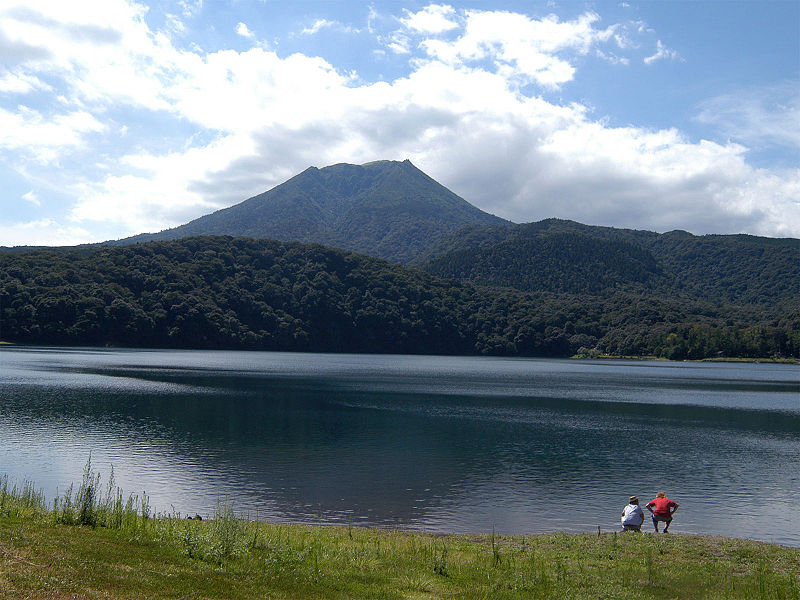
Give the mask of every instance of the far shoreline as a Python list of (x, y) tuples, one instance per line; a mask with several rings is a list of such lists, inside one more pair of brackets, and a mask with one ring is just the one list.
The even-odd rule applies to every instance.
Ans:
[(593, 360), (604, 361), (621, 360), (645, 362), (680, 363), (692, 362), (696, 363), (707, 362), (725, 363), (780, 364), (800, 365), (800, 358), (784, 357), (711, 357), (696, 359), (679, 359), (675, 360), (664, 357), (635, 355), (614, 355), (598, 353), (578, 354), (567, 356), (534, 356), (514, 354), (503, 355), (469, 354), (440, 354), (406, 353), (346, 352), (311, 350), (293, 350), (238, 348), (161, 347), (98, 345), (64, 345), (30, 344), (0, 340), (0, 346), (5, 346), (57, 349), (88, 349), (160, 351), (265, 352), (309, 354), (358, 354), (368, 356), (430, 356), (480, 358), (493, 358), (559, 360)]
[(706, 362), (720, 363), (781, 364), (787, 364), (800, 365), (800, 359), (788, 357), (761, 357), (757, 358), (749, 357), (711, 357), (696, 359), (688, 359), (672, 360), (664, 357), (631, 355), (620, 355), (598, 354), (594, 355), (582, 354), (577, 354), (568, 358), (578, 360), (597, 360), (601, 361), (610, 360), (623, 360), (649, 362), (682, 363), (689, 362), (699, 363)]

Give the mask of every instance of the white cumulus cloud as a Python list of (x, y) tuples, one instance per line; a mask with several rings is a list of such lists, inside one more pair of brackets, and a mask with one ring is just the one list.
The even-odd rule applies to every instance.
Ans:
[(50, 89), (48, 85), (41, 81), (38, 77), (22, 73), (22, 74), (7, 72), (0, 75), (0, 93), (26, 94), (37, 89), (48, 90)]
[(236, 31), (237, 35), (250, 39), (254, 39), (255, 35), (248, 27), (245, 23), (239, 22), (236, 27)]
[(455, 19), (456, 13), (455, 9), (449, 5), (439, 5), (431, 4), (421, 10), (414, 12), (404, 10), (406, 16), (399, 21), (408, 29), (418, 32), (432, 34), (437, 34), (456, 29), (459, 25)]
[(36, 206), (40, 206), (40, 202), (36, 193), (32, 190), (22, 195), (22, 199)]
[(490, 60), (507, 79), (516, 78), (525, 83), (533, 82), (548, 88), (557, 88), (574, 77), (575, 69), (570, 60), (560, 55), (567, 51), (585, 54), (596, 44), (606, 41), (613, 36), (614, 28), (598, 29), (593, 25), (600, 19), (596, 13), (588, 12), (571, 21), (560, 21), (554, 14), (538, 20), (522, 14), (502, 11), (483, 11), (473, 10), (466, 12), (463, 32), (456, 40), (426, 39), (420, 43), (430, 57), (455, 67), (472, 65)]
[(67, 151), (86, 144), (86, 134), (100, 132), (106, 127), (91, 114), (85, 111), (75, 111), (50, 115), (45, 115), (24, 105), (20, 105), (11, 111), (0, 108), (0, 149), (31, 156), (41, 163), (48, 164), (54, 162)]
[(0, 222), (0, 237), (3, 245), (10, 246), (33, 245), (62, 246), (77, 245), (92, 240), (91, 232), (79, 226), (63, 225), (53, 219), (39, 219), (41, 220), (17, 222), (9, 224)]

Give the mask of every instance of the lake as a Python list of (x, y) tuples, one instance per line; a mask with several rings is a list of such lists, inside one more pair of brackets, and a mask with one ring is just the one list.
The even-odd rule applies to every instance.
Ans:
[(800, 368), (793, 365), (560, 360), (456, 357), (12, 347), (0, 348), (0, 471), (14, 481), (32, 480), (51, 498), (79, 479), (91, 452), (92, 466), (106, 478), (111, 466), (125, 494), (147, 492), (156, 511), (209, 515), (219, 499), (229, 499), (237, 512), (268, 521), (363, 525), (456, 533), (475, 532), (528, 533), (618, 530), (620, 511), (634, 493), (645, 503), (662, 489), (681, 505), (670, 532), (719, 534), (800, 546)]

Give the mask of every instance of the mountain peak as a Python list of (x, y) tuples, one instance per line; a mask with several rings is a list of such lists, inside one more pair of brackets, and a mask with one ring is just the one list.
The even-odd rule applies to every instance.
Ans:
[(412, 261), (438, 240), (465, 225), (485, 226), (510, 224), (509, 222), (482, 211), (440, 184), (406, 159), (402, 161), (380, 160), (358, 165), (340, 163), (321, 168), (311, 166), (282, 184), (233, 206), (199, 218), (184, 225), (155, 234), (145, 234), (116, 243), (124, 243), (180, 238), (198, 235), (225, 235), (319, 243), (404, 263)]
[[(365, 163), (359, 166), (365, 167), (380, 166), (385, 166), (405, 164), (411, 164), (410, 160), (406, 159), (402, 161), (388, 160), (380, 160), (372, 161)], [(341, 164), (346, 164), (345, 162)]]

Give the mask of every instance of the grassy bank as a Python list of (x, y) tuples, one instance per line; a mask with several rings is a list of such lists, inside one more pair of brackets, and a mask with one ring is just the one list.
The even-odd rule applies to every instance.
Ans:
[(162, 598), (166, 599), (323, 598), (539, 598), (800, 599), (800, 550), (758, 542), (705, 536), (634, 534), (554, 534), (530, 536), (449, 536), (343, 527), (261, 524), (238, 518), (227, 504), (220, 503), (212, 520), (186, 520), (177, 515), (151, 517), (145, 497), (123, 500), (110, 484), (106, 496), (85, 479), (81, 488), (48, 509), (32, 485), (14, 489), (0, 484), (0, 599)]

